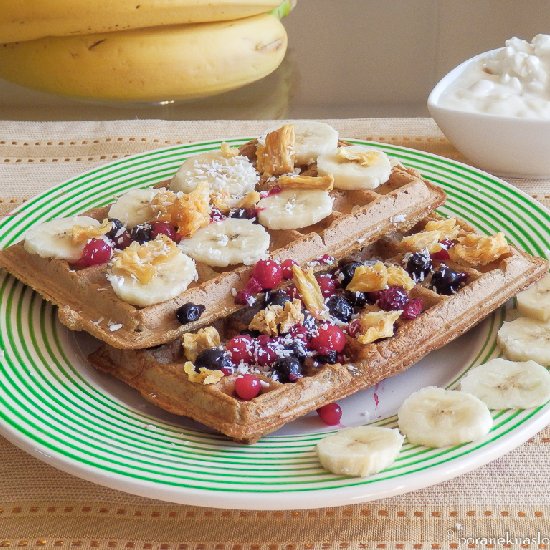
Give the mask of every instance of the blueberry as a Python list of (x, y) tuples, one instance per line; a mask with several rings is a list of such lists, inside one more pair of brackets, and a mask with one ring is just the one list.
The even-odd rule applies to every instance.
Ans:
[(346, 299), (354, 306), (361, 308), (369, 303), (369, 295), (365, 292), (360, 292), (346, 291), (345, 294)]
[(298, 340), (285, 348), (292, 352), (292, 356), (302, 362), (306, 359), (307, 355), (306, 344), (302, 341)]
[(132, 228), (130, 233), (132, 240), (137, 242), (140, 244), (144, 244), (152, 239), (151, 233), (152, 229), (150, 223), (142, 223), (144, 224), (139, 224)]
[(354, 275), (357, 268), (362, 265), (360, 262), (355, 261), (351, 261), (340, 266), (336, 273), (336, 278), (341, 284), (344, 289), (351, 281)]
[(387, 289), (378, 291), (378, 298), (377, 302), (379, 307), (383, 310), (387, 311), (398, 310), (402, 310), (409, 301), (408, 295), (404, 288), (399, 286), (392, 286)]
[(265, 305), (275, 305), (284, 306), (285, 303), (290, 301), (290, 298), (284, 290), (274, 290), (276, 291), (266, 292), (264, 299)]
[(332, 295), (326, 302), (327, 307), (330, 314), (337, 319), (343, 322), (349, 322), (353, 314), (353, 307), (349, 301), (345, 297), (341, 295)]
[(177, 319), (182, 325), (196, 321), (200, 318), (205, 309), (205, 305), (199, 305), (188, 302), (176, 310), (176, 315)]
[(230, 209), (229, 217), (237, 219), (252, 219), (256, 218), (256, 212), (254, 209), (240, 208)]
[(442, 263), (436, 272), (433, 273), (431, 281), (432, 286), (438, 294), (449, 295), (456, 293), (462, 283), (466, 281), (467, 277), (467, 273), (457, 272)]
[(298, 379), (303, 377), (302, 366), (299, 360), (293, 357), (288, 357), (286, 358), (282, 358), (276, 361), (273, 367), (275, 371), (278, 375), (279, 381), (284, 383), (291, 382), (296, 382)]
[(227, 368), (230, 369), (234, 367), (229, 354), (227, 351), (219, 348), (209, 348), (200, 352), (195, 361), (195, 367), (197, 371), (201, 368), (206, 368), (212, 370), (219, 370), (223, 368)]
[(105, 235), (109, 240), (114, 240), (122, 235), (125, 229), (123, 222), (118, 219), (114, 218), (109, 218), (108, 220), (111, 224), (111, 230)]
[(315, 356), (315, 360), (318, 365), (327, 364), (334, 364), (338, 362), (338, 355), (336, 351), (332, 350), (328, 350), (327, 353)]
[(423, 281), (425, 277), (429, 274), (432, 268), (432, 262), (428, 250), (424, 250), (422, 251), (413, 253), (407, 256), (406, 257), (406, 270), (414, 281), (417, 282)]

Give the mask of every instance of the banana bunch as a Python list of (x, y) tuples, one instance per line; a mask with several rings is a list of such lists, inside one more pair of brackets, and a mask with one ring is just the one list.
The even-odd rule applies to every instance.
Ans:
[(44, 91), (80, 98), (121, 101), (151, 102), (197, 98), (225, 92), (263, 78), (275, 70), (283, 60), (287, 46), (287, 34), (279, 19), (288, 13), (294, 4), (293, 0), (168, 0), (61, 0), (54, 2), (46, 0), (19, 0), (5, 4), (0, 12), (0, 76), (15, 83)]

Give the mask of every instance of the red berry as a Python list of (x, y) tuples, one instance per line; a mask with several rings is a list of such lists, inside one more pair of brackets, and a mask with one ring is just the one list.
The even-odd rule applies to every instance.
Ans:
[(84, 247), (81, 257), (76, 263), (75, 265), (80, 268), (84, 268), (108, 262), (112, 256), (112, 247), (105, 239), (97, 239), (93, 238)]
[(253, 363), (254, 359), (253, 346), (253, 338), (249, 335), (237, 335), (229, 340), (226, 345), (226, 348), (230, 353), (232, 361), (236, 364), (238, 364), (242, 361), (248, 364)]
[(154, 239), (161, 234), (165, 235), (172, 240), (176, 241), (176, 231), (174, 226), (167, 222), (155, 222), (151, 224), (151, 238)]
[(255, 361), (258, 365), (263, 366), (271, 364), (277, 360), (277, 355), (273, 348), (273, 340), (268, 336), (264, 335), (260, 335), (256, 340), (254, 350), (254, 357)]
[(279, 186), (273, 186), (267, 191), (267, 195), (265, 196), (269, 196), (278, 194), (282, 192), (282, 188)]
[(284, 280), (288, 280), (293, 278), (293, 266), (298, 264), (297, 262), (291, 259), (287, 259), (282, 262), (283, 276)]
[(348, 330), (347, 331), (349, 336), (354, 337), (357, 335), (360, 330), (361, 326), (360, 322), (358, 319), (354, 319), (348, 326)]
[(445, 239), (438, 242), (442, 246), (441, 250), (431, 254), (431, 258), (437, 260), (444, 261), (450, 258), (448, 251), (449, 248), (453, 247), (455, 243), (449, 239)]
[(331, 296), (335, 293), (337, 286), (337, 281), (327, 274), (328, 275), (321, 275), (317, 276), (317, 281), (319, 285), (323, 297), (327, 298)]
[(243, 290), (237, 292), (235, 296), (235, 303), (242, 305), (253, 305), (255, 302), (255, 295), (262, 291), (262, 287), (258, 281), (255, 277), (251, 277), (248, 281)]
[(233, 374), (233, 369), (229, 367), (223, 367), (220, 369), (224, 376), (228, 376), (232, 374)]
[(431, 253), (431, 259), (433, 259), (443, 261), (447, 260), (451, 257), (446, 249), (441, 249), (440, 251), (433, 253)]
[(411, 320), (417, 318), (423, 310), (423, 303), (421, 299), (413, 299), (408, 302), (405, 306), (402, 313), (401, 317), (406, 320)]
[(378, 291), (378, 298), (377, 302), (379, 307), (383, 310), (387, 311), (398, 310), (403, 310), (405, 306), (409, 301), (408, 295), (404, 288), (399, 286), (392, 286), (385, 290)]
[(311, 348), (321, 353), (328, 351), (342, 352), (346, 343), (346, 337), (344, 332), (338, 326), (329, 324), (323, 324), (318, 327), (316, 335), (311, 339), (310, 344)]
[(283, 271), (281, 265), (277, 261), (268, 259), (258, 261), (255, 266), (253, 272), (253, 276), (259, 283), (264, 290), (269, 290), (274, 288), (282, 282), (283, 278)]
[(330, 426), (335, 426), (339, 424), (341, 419), (342, 414), (342, 410), (340, 406), (336, 403), (330, 403), (317, 409), (317, 413), (322, 421), (326, 424)]
[(260, 394), (261, 390), (261, 386), (259, 378), (251, 374), (244, 374), (242, 377), (238, 377), (235, 382), (235, 392), (238, 397), (243, 400), (250, 400), (256, 397)]

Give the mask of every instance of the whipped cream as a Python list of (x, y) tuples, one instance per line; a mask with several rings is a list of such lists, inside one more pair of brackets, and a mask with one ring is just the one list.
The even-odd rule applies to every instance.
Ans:
[(480, 112), (494, 115), (527, 118), (550, 119), (550, 35), (539, 34), (532, 39), (531, 43), (515, 37), (506, 41), (505, 47), (489, 52), (466, 66), (464, 70), (442, 94), (438, 103), (442, 106), (463, 111)]

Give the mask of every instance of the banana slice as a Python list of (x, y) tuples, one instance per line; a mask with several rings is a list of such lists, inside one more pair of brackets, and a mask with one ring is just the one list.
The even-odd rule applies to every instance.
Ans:
[(506, 357), (512, 360), (519, 361), (523, 361), (532, 360), (544, 366), (550, 366), (550, 323), (547, 323), (523, 317), (510, 322), (504, 322), (498, 332), (497, 341), (502, 348)]
[[(301, 166), (315, 162), (320, 155), (332, 152), (338, 147), (338, 132), (328, 124), (322, 122), (309, 120), (292, 121), (295, 133), (294, 156), (296, 165)], [(263, 143), (267, 134), (280, 128), (281, 125), (268, 129), (263, 135), (259, 137), (259, 141)]]
[(145, 188), (147, 189), (133, 189), (120, 196), (110, 208), (108, 215), (109, 218), (115, 218), (121, 221), (125, 225), (130, 228), (140, 224), (151, 220), (154, 214), (150, 204), (152, 199), (161, 189)]
[(307, 227), (320, 221), (332, 213), (333, 205), (333, 200), (328, 191), (316, 190), (304, 190), (288, 189), (264, 198), (257, 203), (258, 213), (258, 220), (261, 224), (270, 229), (297, 229)]
[(251, 220), (228, 218), (220, 222), (212, 223), (196, 231), (191, 238), (182, 240), (178, 245), (181, 250), (196, 260), (211, 266), (220, 267), (241, 263), (247, 265), (253, 264), (266, 255), (270, 241), (270, 236), (262, 226), (254, 224)]
[(347, 428), (326, 437), (317, 444), (317, 453), (322, 466), (333, 473), (341, 475), (364, 477), (378, 472), (388, 467), (394, 462), (400, 451), (404, 438), (397, 429), (368, 426)]
[(488, 433), (493, 423), (493, 419), (486, 405), (479, 399), (471, 394), (458, 391), (453, 391), (431, 386), (422, 389), (409, 396), (403, 403), (398, 412), (398, 424), (401, 431), (408, 439), (410, 443), (434, 447), (443, 447), (451, 445), (456, 445), (480, 439)]
[(517, 307), (520, 313), (528, 317), (542, 321), (550, 321), (550, 273), (531, 286), (526, 290), (517, 295)]
[(221, 151), (200, 154), (189, 158), (182, 165), (172, 179), (170, 185), (170, 190), (188, 193), (194, 190), (199, 182), (207, 182), (212, 192), (227, 196), (227, 207), (234, 207), (248, 193), (254, 190), (259, 180), (259, 176), (254, 167), (245, 156), (224, 157)]
[(546, 368), (533, 361), (519, 363), (499, 358), (495, 358), (484, 364), (470, 370), (467, 375), (461, 382), (461, 390), (476, 396), (493, 409), (518, 408), (526, 409), (539, 406), (550, 400), (550, 374)]
[(123, 300), (133, 305), (143, 307), (156, 304), (173, 298), (185, 291), (191, 282), (198, 279), (195, 262), (174, 245), (162, 236), (154, 240), (141, 245), (134, 243), (126, 249), (116, 253), (111, 263), (107, 276), (116, 295)]
[(77, 225), (82, 226), (99, 226), (100, 222), (88, 216), (73, 216), (75, 217), (57, 219), (35, 226), (28, 231), (25, 236), (24, 247), (27, 252), (41, 256), (39, 257), (61, 259), (69, 261), (77, 261), (81, 256), (86, 243), (75, 244), (72, 240), (72, 228)]
[(374, 189), (388, 180), (392, 169), (390, 159), (383, 151), (370, 147), (358, 145), (342, 147), (321, 156), (317, 160), (318, 171), (321, 176), (331, 174), (334, 178), (334, 187), (345, 190)]

